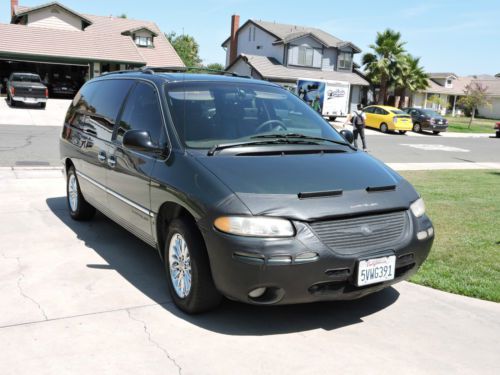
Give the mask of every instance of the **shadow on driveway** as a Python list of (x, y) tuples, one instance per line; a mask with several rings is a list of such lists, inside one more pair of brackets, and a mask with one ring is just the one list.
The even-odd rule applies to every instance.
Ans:
[(176, 308), (169, 296), (163, 266), (156, 250), (146, 244), (99, 212), (90, 222), (78, 222), (71, 219), (67, 210), (65, 197), (48, 198), (46, 202), (51, 211), (84, 242), (89, 249), (99, 254), (108, 264), (104, 266), (90, 264), (86, 266), (104, 271), (115, 270), (131, 284), (171, 313), (195, 325), (214, 332), (230, 335), (271, 335), (305, 331), (317, 329), (332, 330), (362, 322), (362, 318), (382, 310), (394, 303), (400, 294), (392, 287), (358, 300), (350, 301), (323, 302), (310, 304), (282, 306), (256, 306), (224, 300), (220, 307), (213, 311), (200, 315), (186, 315)]

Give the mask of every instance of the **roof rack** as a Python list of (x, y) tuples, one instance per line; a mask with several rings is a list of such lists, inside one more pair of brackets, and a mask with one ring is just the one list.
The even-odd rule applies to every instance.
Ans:
[(240, 75), (240, 74), (228, 71), (211, 69), (203, 67), (184, 67), (176, 66), (154, 67), (144, 66), (138, 68), (108, 72), (101, 73), (101, 77), (102, 76), (114, 74), (121, 74), (135, 72), (141, 72), (145, 74), (166, 73), (177, 73), (181, 72), (194, 71), (207, 72), (213, 74), (226, 75), (234, 77), (245, 78), (251, 79), (253, 77), (246, 75)]

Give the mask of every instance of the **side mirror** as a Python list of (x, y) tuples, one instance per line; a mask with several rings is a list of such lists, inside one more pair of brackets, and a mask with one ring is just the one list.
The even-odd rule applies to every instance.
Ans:
[(344, 129), (345, 130), (341, 130), (340, 133), (348, 143), (352, 144), (354, 140), (354, 137), (352, 132)]
[(155, 153), (162, 154), (169, 154), (165, 150), (160, 148), (152, 142), (150, 135), (148, 131), (140, 130), (129, 130), (124, 134), (122, 142), (124, 147), (134, 151)]

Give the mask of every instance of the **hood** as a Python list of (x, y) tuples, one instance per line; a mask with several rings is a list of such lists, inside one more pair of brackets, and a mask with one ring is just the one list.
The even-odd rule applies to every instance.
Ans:
[[(232, 190), (254, 215), (264, 215), (285, 217), (301, 220), (311, 220), (328, 217), (352, 215), (368, 212), (407, 208), (418, 196), (414, 189), (403, 178), (379, 161), (363, 152), (337, 154), (306, 154), (275, 156), (240, 156), (219, 154), (214, 156), (205, 156), (200, 153), (196, 157), (200, 163), (213, 173)], [(335, 192), (335, 195), (315, 197), (298, 197), (302, 193)], [(378, 188), (387, 188), (379, 192)]]

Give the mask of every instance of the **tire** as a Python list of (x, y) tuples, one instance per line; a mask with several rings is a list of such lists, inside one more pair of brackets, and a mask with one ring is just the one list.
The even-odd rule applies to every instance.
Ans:
[(336, 116), (329, 116), (329, 121), (334, 122), (336, 120)]
[(40, 103), (40, 105), (41, 109), (45, 109), (46, 107), (46, 103)]
[(439, 135), (440, 131), (433, 131), (434, 136), (435, 135)]
[(388, 132), (388, 128), (387, 124), (383, 123), (380, 126), (380, 130), (382, 133), (386, 133)]
[(420, 124), (419, 123), (415, 123), (413, 126), (413, 132), (420, 133), (422, 132), (422, 129)]
[(96, 209), (85, 200), (81, 192), (77, 177), (76, 172), (74, 167), (70, 167), (67, 174), (66, 184), (67, 198), (67, 202), (70, 215), (74, 220), (81, 221), (89, 220), (95, 216)]
[(402, 135), (406, 134), (406, 131), (402, 130), (399, 130), (399, 134), (403, 134)]
[[(194, 314), (204, 312), (212, 309), (220, 304), (222, 297), (215, 287), (212, 277), (209, 262), (208, 255), (204, 241), (201, 234), (193, 221), (186, 218), (179, 218), (172, 221), (169, 227), (165, 242), (164, 257), (164, 261), (167, 277), (167, 281), (172, 298), (177, 307), (188, 314)], [(186, 286), (186, 279), (181, 277), (177, 284), (171, 272), (176, 267), (181, 276), (187, 271), (191, 277), (190, 282), (187, 282), (188, 286)], [(186, 245), (185, 249), (182, 245), (182, 241)], [(176, 247), (180, 251), (176, 252)]]
[(14, 106), (15, 108), (16, 104), (15, 102), (9, 94), (8, 99), (8, 105), (13, 108)]

